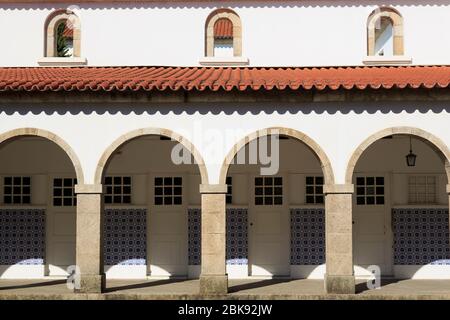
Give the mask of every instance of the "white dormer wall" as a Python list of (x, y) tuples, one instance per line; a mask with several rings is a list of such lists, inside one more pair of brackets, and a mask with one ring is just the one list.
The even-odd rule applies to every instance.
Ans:
[[(250, 66), (339, 66), (362, 65), (367, 52), (367, 18), (378, 5), (390, 5), (402, 15), (404, 23), (404, 39), (405, 56), (410, 57), (413, 65), (441, 65), (450, 64), (450, 43), (446, 35), (450, 29), (450, 0), (436, 0), (415, 4), (411, 1), (398, 0), (387, 3), (383, 1), (372, 1), (368, 4), (355, 1), (308, 1), (254, 1), (194, 3), (186, 1), (174, 4), (160, 3), (89, 3), (79, 4), (79, 10), (75, 10), (81, 21), (81, 56), (86, 58), (89, 66), (156, 65), (197, 66), (205, 51), (204, 27), (206, 18), (214, 9), (225, 6), (235, 11), (241, 17), (243, 57), (248, 58)], [(44, 23), (49, 14), (56, 9), (66, 8), (68, 4), (2, 4), (0, 6), (0, 39), (2, 46), (0, 53), (0, 66), (37, 66), (44, 53)]]
[(394, 49), (393, 42), (393, 28), (392, 24), (388, 24), (384, 30), (381, 33), (378, 38), (375, 42), (375, 51), (376, 55), (383, 56), (393, 56)]

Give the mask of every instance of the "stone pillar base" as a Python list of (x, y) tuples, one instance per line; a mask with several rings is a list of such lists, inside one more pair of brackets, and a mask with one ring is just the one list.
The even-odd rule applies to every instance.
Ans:
[(329, 275), (325, 274), (325, 289), (326, 293), (331, 294), (355, 294), (355, 276)]
[(73, 290), (77, 293), (102, 293), (104, 290), (106, 286), (106, 278), (104, 274), (102, 275), (83, 275), (83, 273), (80, 277), (80, 287), (81, 288)]
[(203, 276), (200, 276), (200, 294), (206, 294), (204, 295), (213, 294), (227, 294), (228, 292), (228, 276), (226, 275), (207, 275)]

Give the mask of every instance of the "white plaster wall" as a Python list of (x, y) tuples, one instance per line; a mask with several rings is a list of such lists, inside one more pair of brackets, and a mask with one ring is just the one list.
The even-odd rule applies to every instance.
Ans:
[[(450, 64), (450, 44), (443, 36), (450, 27), (450, 0), (436, 0), (416, 3), (408, 0), (392, 0), (388, 2), (376, 0), (366, 4), (354, 0), (338, 1), (308, 0), (304, 1), (269, 1), (227, 2), (227, 6), (235, 11), (242, 19), (243, 56), (249, 58), (251, 66), (326, 66), (361, 65), (366, 52), (366, 24), (368, 16), (378, 5), (391, 5), (399, 11), (404, 18), (405, 54), (413, 59), (413, 64)], [(204, 24), (208, 15), (223, 4), (218, 1), (205, 3), (186, 2), (170, 4), (158, 3), (120, 4), (80, 4), (76, 11), (80, 18), (82, 27), (81, 46), (82, 56), (87, 58), (89, 65), (161, 65), (194, 66), (199, 65), (199, 58), (204, 55)], [(0, 9), (0, 42), (7, 45), (0, 53), (0, 66), (35, 66), (44, 53), (44, 25), (46, 17), (55, 9), (66, 8), (68, 4), (1, 4)]]

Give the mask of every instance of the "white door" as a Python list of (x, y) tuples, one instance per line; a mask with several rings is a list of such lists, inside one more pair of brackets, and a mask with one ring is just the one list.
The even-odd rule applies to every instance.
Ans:
[(186, 185), (185, 176), (178, 174), (155, 174), (150, 176), (149, 182), (150, 186), (150, 193), (148, 219), (148, 242), (147, 246), (148, 250), (149, 272), (150, 276), (186, 276), (188, 273), (188, 261), (187, 208), (186, 204), (187, 200), (185, 186)]
[(289, 224), (290, 224), (288, 207), (286, 201), (284, 186), (285, 180), (283, 176), (271, 177), (259, 177), (251, 176), (250, 186), (252, 186), (251, 191), (253, 195), (251, 203), (249, 207), (249, 254), (250, 276), (288, 276), (290, 272), (289, 259)]
[(372, 274), (367, 269), (368, 266), (375, 265), (380, 267), (382, 276), (392, 275), (392, 238), (390, 224), (391, 219), (389, 197), (390, 192), (389, 183), (389, 176), (377, 173), (357, 173), (354, 183), (355, 185), (355, 194), (353, 208), (353, 237), (355, 273), (356, 276), (367, 276)]

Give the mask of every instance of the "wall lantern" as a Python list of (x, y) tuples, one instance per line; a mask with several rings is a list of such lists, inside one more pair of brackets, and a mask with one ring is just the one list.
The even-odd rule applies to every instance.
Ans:
[(412, 152), (412, 139), (410, 135), (410, 150), (408, 155), (406, 155), (406, 158), (407, 166), (412, 167), (414, 167), (416, 163), (416, 161), (417, 155)]

